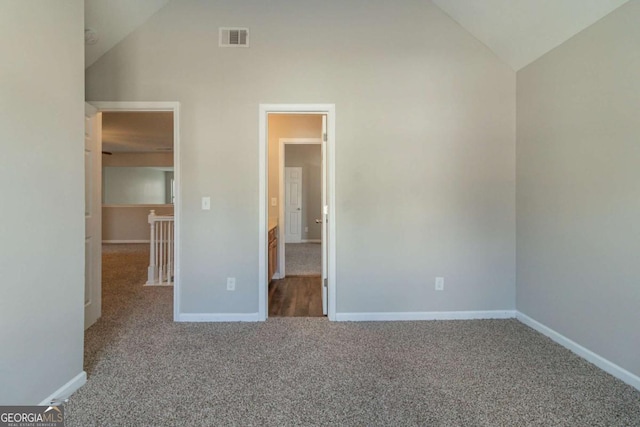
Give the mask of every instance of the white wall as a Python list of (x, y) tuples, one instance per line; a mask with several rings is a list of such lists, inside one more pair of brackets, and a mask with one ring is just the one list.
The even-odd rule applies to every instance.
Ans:
[[(381, 312), (515, 309), (515, 73), (484, 46), (428, 1), (410, 0), (398, 3), (366, 0), (311, 2), (245, 0), (193, 1), (171, 2), (87, 70), (87, 98), (96, 101), (149, 101), (172, 100), (181, 101), (182, 221), (181, 311), (188, 313), (254, 313), (258, 311), (258, 112), (259, 103), (336, 103), (337, 116), (336, 166), (337, 278), (338, 312)], [(251, 29), (250, 49), (218, 49), (218, 26), (243, 25)], [(434, 276), (446, 277), (446, 291), (437, 293), (433, 290)], [(212, 210), (200, 210), (200, 197), (211, 195)], [(236, 292), (226, 292), (226, 277), (237, 277)]]
[(517, 217), (517, 309), (635, 375), (640, 375), (640, 303), (638, 257), (640, 250), (640, 229), (637, 224), (640, 217), (640, 147), (639, 143), (640, 127), (640, 57), (638, 50), (640, 35), (640, 1), (628, 3), (518, 73)]
[(0, 269), (2, 273), (0, 311), (0, 405), (29, 405), (38, 404), (67, 382), (83, 373), (84, 279), (84, 184), (83, 153), (84, 149), (83, 0), (70, 0), (62, 2), (0, 0), (0, 49), (2, 53), (0, 73), (0, 192), (4, 204), (0, 212)]

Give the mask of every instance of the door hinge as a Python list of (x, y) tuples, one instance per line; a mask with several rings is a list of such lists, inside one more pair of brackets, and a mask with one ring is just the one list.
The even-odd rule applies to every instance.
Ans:
[(323, 281), (323, 285), (325, 288), (328, 287), (328, 280), (326, 277)]
[(327, 142), (327, 133), (323, 133), (323, 141), (326, 142)]

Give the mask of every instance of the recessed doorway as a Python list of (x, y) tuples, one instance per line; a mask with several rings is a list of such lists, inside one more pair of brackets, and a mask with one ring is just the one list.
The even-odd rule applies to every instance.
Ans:
[(323, 307), (322, 284), (323, 251), (322, 253), (323, 160), (322, 149), (323, 119), (321, 115), (290, 115), (269, 115), (269, 150), (277, 150), (278, 160), (277, 168), (270, 169), (269, 180), (279, 179), (278, 193), (269, 192), (269, 199), (277, 205), (279, 214), (277, 220), (279, 233), (277, 257), (278, 261), (277, 275), (272, 276), (269, 285), (269, 316), (280, 317), (320, 317), (327, 314)]
[(173, 286), (173, 319), (177, 320), (179, 311), (180, 257), (180, 161), (179, 102), (91, 102), (102, 115), (103, 185), (102, 191), (103, 197), (102, 239), (104, 244), (111, 245), (109, 252), (123, 257), (140, 255), (144, 249), (148, 262), (138, 263), (148, 271), (141, 273), (136, 269), (136, 284), (148, 286)]
[(334, 161), (335, 110), (333, 105), (260, 105), (260, 194), (259, 313), (262, 320), (270, 316), (328, 316), (331, 321), (335, 315), (335, 246)]

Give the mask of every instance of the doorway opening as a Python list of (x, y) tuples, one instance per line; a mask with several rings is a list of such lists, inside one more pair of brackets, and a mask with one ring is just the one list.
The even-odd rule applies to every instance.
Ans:
[[(323, 119), (322, 115), (292, 115), (280, 114), (269, 116), (269, 151), (277, 150), (278, 158), (277, 168), (270, 168), (269, 182), (277, 178), (278, 182), (278, 193), (269, 192), (270, 208), (277, 207), (278, 241), (276, 258), (278, 265), (269, 284), (269, 316), (300, 317), (320, 317), (326, 314), (326, 303), (323, 309), (322, 283), (323, 253), (322, 249), (323, 161), (322, 149)], [(317, 138), (284, 138), (280, 136), (301, 135), (317, 135)], [(276, 224), (270, 213), (270, 224)]]
[(260, 190), (259, 317), (264, 320), (269, 316), (288, 316), (317, 317), (325, 315), (332, 321), (335, 315), (335, 202), (334, 160), (335, 110), (334, 105), (260, 105)]
[[(108, 292), (115, 293), (119, 299), (133, 289), (139, 289), (143, 286), (173, 286), (173, 320), (179, 311), (180, 221), (179, 103), (95, 102), (93, 104), (101, 114), (102, 186), (102, 239), (104, 251), (105, 277), (102, 282), (107, 288), (103, 289), (103, 305), (108, 303)], [(109, 265), (116, 266), (120, 274), (114, 276), (107, 269)], [(126, 286), (120, 283), (125, 269), (128, 275)]]

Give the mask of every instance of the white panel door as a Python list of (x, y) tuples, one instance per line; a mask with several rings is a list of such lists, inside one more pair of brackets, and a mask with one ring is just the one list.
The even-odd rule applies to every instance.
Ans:
[(94, 324), (101, 315), (101, 191), (101, 116), (93, 106), (85, 103), (85, 148), (84, 152), (85, 172), (85, 295), (85, 329)]
[(302, 217), (302, 167), (285, 167), (285, 243), (301, 243)]
[(328, 219), (327, 185), (327, 116), (323, 114), (322, 119), (322, 207), (323, 211), (321, 216), (322, 220), (322, 294), (322, 299), (323, 315), (328, 315), (328, 229), (329, 224)]

